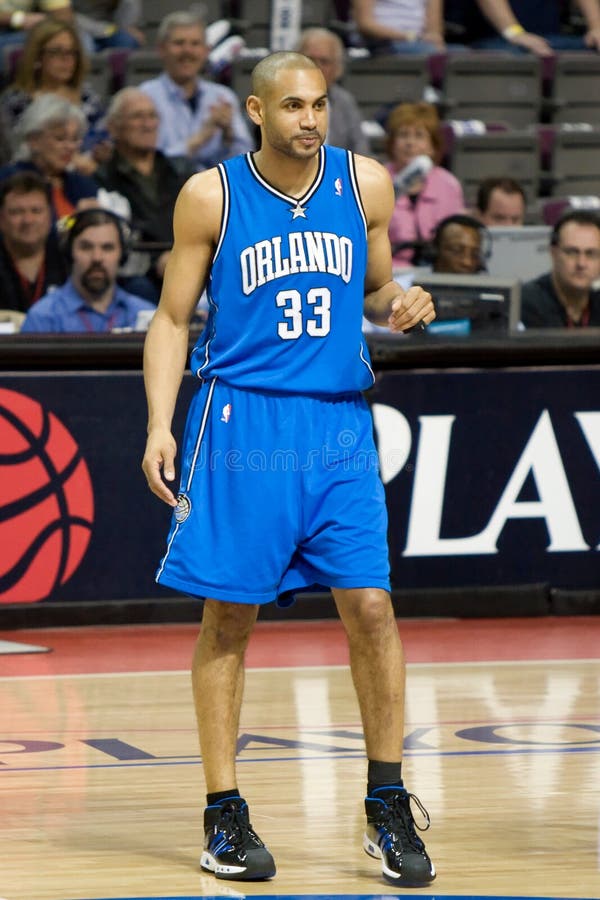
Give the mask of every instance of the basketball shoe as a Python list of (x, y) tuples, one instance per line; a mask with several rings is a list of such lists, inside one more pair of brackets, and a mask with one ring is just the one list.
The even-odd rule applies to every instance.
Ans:
[(202, 868), (215, 874), (217, 878), (235, 880), (257, 880), (270, 878), (275, 875), (276, 870), (273, 858), (250, 824), (247, 802), (242, 798), (232, 797), (204, 809), (204, 827), (205, 831), (204, 846), (200, 861)]
[(408, 793), (403, 787), (387, 786), (375, 790), (365, 798), (367, 825), (363, 841), (363, 846), (367, 854), (382, 860), (382, 875), (387, 881), (400, 887), (420, 887), (428, 884), (435, 879), (435, 869), (425, 849), (425, 845), (416, 832), (417, 827), (412, 814), (411, 801), (413, 799), (426, 820), (426, 826), (418, 830), (426, 831), (430, 824), (429, 814), (415, 795)]

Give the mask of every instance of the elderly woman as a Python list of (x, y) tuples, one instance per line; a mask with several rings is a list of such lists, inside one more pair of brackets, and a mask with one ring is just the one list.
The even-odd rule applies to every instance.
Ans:
[(73, 161), (79, 149), (86, 126), (85, 116), (79, 108), (67, 100), (52, 94), (44, 94), (33, 101), (23, 113), (18, 128), (19, 146), (11, 164), (0, 168), (0, 180), (20, 170), (32, 170), (42, 175), (50, 183), (54, 215), (59, 218), (85, 206), (95, 205), (98, 186), (93, 179), (74, 170)]
[[(0, 95), (0, 105), (12, 129), (16, 128), (23, 113), (33, 99), (48, 93), (53, 93), (80, 107), (86, 118), (86, 132), (84, 136), (84, 148), (89, 151), (106, 135), (98, 129), (104, 113), (102, 101), (85, 80), (88, 65), (77, 30), (70, 22), (46, 18), (30, 30), (18, 62), (14, 82)], [(88, 173), (93, 170), (93, 163), (87, 154), (84, 158), (75, 161), (82, 172)]]
[[(394, 265), (398, 267), (417, 264), (422, 261), (420, 251), (431, 238), (438, 223), (447, 216), (464, 211), (464, 197), (461, 185), (455, 176), (438, 164), (442, 156), (442, 137), (439, 119), (435, 107), (427, 103), (402, 103), (392, 110), (386, 123), (387, 141), (386, 148), (389, 159), (386, 166), (396, 186), (397, 197), (389, 228), (389, 235), (392, 246)], [(406, 177), (407, 168), (418, 157), (424, 157), (427, 164), (422, 166), (420, 174), (411, 180)]]

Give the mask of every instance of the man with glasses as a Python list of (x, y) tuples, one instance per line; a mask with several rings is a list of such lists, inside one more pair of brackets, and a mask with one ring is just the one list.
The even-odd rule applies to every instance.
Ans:
[(595, 212), (587, 210), (570, 210), (561, 217), (554, 226), (551, 237), (552, 271), (522, 285), (521, 318), (525, 328), (579, 328), (589, 326), (600, 327), (600, 291), (594, 289), (594, 285), (600, 278), (600, 216)]

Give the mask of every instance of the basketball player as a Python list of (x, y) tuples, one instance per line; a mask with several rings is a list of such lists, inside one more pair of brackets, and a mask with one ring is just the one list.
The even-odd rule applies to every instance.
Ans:
[[(435, 878), (434, 868), (415, 829), (410, 795), (401, 780), (405, 664), (389, 594), (385, 501), (372, 436), (372, 421), (362, 393), (374, 380), (361, 330), (362, 308), (373, 321), (398, 332), (435, 318), (431, 296), (415, 285), (405, 294), (391, 279), (391, 259), (387, 228), (395, 200), (389, 176), (376, 161), (323, 145), (327, 127), (326, 83), (317, 65), (301, 54), (284, 52), (268, 56), (256, 65), (246, 111), (261, 131), (261, 149), (191, 177), (182, 190), (174, 213), (175, 244), (166, 270), (162, 298), (146, 339), (144, 370), (149, 411), (149, 432), (143, 467), (151, 490), (174, 509), (172, 526), (157, 582), (205, 599), (202, 624), (193, 663), (193, 686), (207, 792), (201, 867), (224, 879), (249, 880), (273, 877), (275, 860), (250, 825), (248, 806), (236, 787), (235, 754), (244, 679), (244, 652), (260, 606), (311, 584), (330, 586), (349, 641), (352, 675), (358, 696), (368, 756), (365, 851), (382, 860), (383, 874), (394, 886), (423, 886)], [(205, 284), (211, 307), (207, 326), (192, 354), (191, 367), (201, 381), (188, 415), (177, 498), (172, 491), (176, 447), (170, 425), (188, 350), (188, 323)]]

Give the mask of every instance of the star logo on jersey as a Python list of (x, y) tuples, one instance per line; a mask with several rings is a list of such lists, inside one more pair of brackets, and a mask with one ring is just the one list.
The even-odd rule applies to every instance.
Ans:
[(299, 217), (303, 218), (307, 218), (306, 213), (306, 207), (304, 207), (298, 202), (297, 205), (289, 210), (292, 214), (292, 221)]
[(226, 403), (223, 408), (222, 411), (221, 421), (227, 423), (228, 423), (231, 415), (231, 410), (232, 408), (230, 403)]
[(343, 193), (343, 187), (341, 179), (339, 177), (335, 179), (334, 185), (335, 191), (335, 195), (341, 197)]

